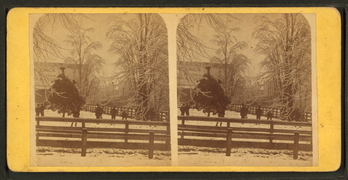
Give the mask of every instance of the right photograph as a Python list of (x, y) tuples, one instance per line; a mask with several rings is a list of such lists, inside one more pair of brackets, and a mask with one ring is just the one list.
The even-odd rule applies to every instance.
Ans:
[(178, 162), (178, 166), (295, 166), (304, 167), (313, 166), (317, 160), (317, 131), (313, 131), (317, 124), (317, 119), (312, 119), (316, 110), (316, 92), (312, 91), (315, 69), (315, 50), (313, 46), (315, 42), (315, 14), (288, 13), (282, 14), (246, 14), (186, 14), (179, 23), (177, 30), (177, 66)]

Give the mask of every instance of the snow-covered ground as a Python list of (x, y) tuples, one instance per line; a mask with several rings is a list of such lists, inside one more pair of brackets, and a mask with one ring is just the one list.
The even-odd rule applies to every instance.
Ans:
[[(254, 128), (270, 128), (270, 124), (255, 124), (247, 123), (243, 124), (237, 123), (231, 123), (230, 125), (233, 129), (233, 127)], [(278, 129), (297, 130), (305, 130), (310, 131), (312, 127), (306, 126), (300, 126), (302, 127), (296, 126), (278, 125), (274, 125), (274, 129)], [(199, 121), (195, 121), (185, 120), (185, 125), (194, 125), (211, 126), (215, 126), (216, 122)], [(225, 117), (228, 118), (241, 118), (239, 112), (231, 111), (225, 111)], [(190, 109), (190, 116), (202, 116), (207, 117), (207, 114), (203, 113), (204, 112), (200, 111), (194, 109)], [(256, 115), (248, 114), (248, 119), (256, 119)], [(267, 118), (263, 116), (261, 116), (261, 120), (267, 120)], [(274, 118), (271, 120), (276, 121), (281, 121), (281, 120)], [(226, 123), (222, 123), (222, 126), (226, 127), (227, 125)], [(218, 117), (216, 116), (218, 115), (212, 116), (212, 114), (211, 113), (210, 117)], [(178, 115), (180, 115), (180, 111), (178, 108)], [(178, 121), (179, 125), (182, 121)]]
[[(85, 126), (88, 127), (94, 127), (103, 128), (107, 127), (110, 128), (124, 128), (125, 126), (126, 125), (118, 124), (111, 124), (101, 123), (97, 124), (93, 123), (90, 124), (86, 123)], [(166, 127), (164, 126), (158, 126), (154, 127), (154, 126), (134, 125), (129, 125), (129, 128), (135, 129), (139, 129), (158, 130), (166, 130)], [(71, 123), (67, 122), (48, 122), (42, 121), (44, 122), (40, 122), (40, 125), (61, 126), (71, 126)], [(80, 113), (80, 118), (91, 118), (95, 119), (96, 118), (94, 112), (82, 111)], [(62, 115), (56, 112), (49, 110), (45, 110), (45, 116), (48, 117), (62, 117)], [(104, 115), (102, 116), (104, 120), (111, 120), (111, 116), (106, 114), (102, 114)], [(137, 121), (137, 120), (130, 118), (128, 118), (127, 121)], [(123, 119), (119, 116), (116, 116), (116, 120), (121, 120)], [(77, 123), (77, 127), (82, 127), (82, 125), (81, 123)], [(64, 117), (68, 117), (72, 118), (72, 116), (66, 116)]]
[[(37, 165), (42, 166), (62, 166), (66, 167), (87, 166), (93, 167), (108, 166), (171, 166), (171, 157), (169, 151), (154, 151), (154, 159), (148, 159), (148, 150), (130, 150), (106, 148), (91, 148), (87, 149), (86, 157), (81, 157), (81, 149), (67, 148), (37, 147), (36, 160)], [(293, 151), (281, 150), (272, 150), (245, 148), (232, 148), (230, 157), (225, 156), (225, 148), (208, 148), (188, 146), (178, 146), (179, 150), (178, 161), (180, 166), (301, 166), (312, 166), (313, 159), (312, 152), (299, 152), (299, 158), (296, 160), (293, 159)], [(86, 124), (86, 127), (124, 127), (124, 125), (98, 124)], [(232, 127), (236, 126), (241, 127), (262, 127), (269, 128), (269, 125), (243, 124), (231, 124)], [(215, 126), (215, 122), (202, 122), (186, 121), (185, 124)], [(291, 129), (310, 130), (311, 127), (274, 126), (275, 128), (284, 129)], [(80, 118), (95, 118), (94, 113), (92, 112), (81, 111)], [(239, 112), (226, 111), (226, 117), (240, 118)], [(45, 116), (56, 117), (62, 117), (56, 112), (45, 110)], [(195, 116), (206, 116), (203, 112), (190, 109), (190, 115)], [(164, 127), (151, 127), (135, 126), (131, 128), (162, 129), (167, 129)], [(53, 125), (66, 126), (70, 126), (71, 123), (58, 122)], [(111, 119), (110, 115), (103, 115), (103, 119)], [(248, 115), (248, 119), (255, 119), (255, 115)], [(51, 122), (41, 122), (42, 126), (46, 123), (52, 125)], [(136, 121), (132, 119), (127, 119), (130, 121)], [(121, 120), (117, 115), (116, 119)], [(225, 122), (222, 126), (226, 126)], [(77, 127), (81, 127), (80, 123)], [(265, 120), (265, 117), (260, 118)]]
[[(36, 160), (35, 162), (37, 166), (61, 166), (68, 167), (87, 166), (91, 167), (124, 166), (171, 166), (170, 151), (159, 151), (155, 150), (153, 159), (148, 159), (148, 150), (133, 150), (109, 148), (88, 148), (87, 150), (86, 157), (81, 157), (81, 149), (71, 148), (40, 147), (36, 147)], [(102, 128), (106, 127), (111, 128), (124, 128), (126, 125), (118, 124), (110, 124), (100, 123), (98, 124), (94, 123), (88, 124), (86, 123), (85, 127), (95, 127)], [(161, 130), (166, 130), (166, 126), (155, 126), (133, 125), (129, 125), (129, 128), (136, 129)], [(66, 122), (40, 122), (40, 125), (61, 126), (70, 127), (72, 123)], [(80, 111), (80, 118), (95, 118), (94, 112)], [(49, 110), (45, 110), (45, 117), (62, 117), (62, 115), (56, 112)], [(111, 116), (104, 114), (102, 119), (111, 119)], [(116, 120), (122, 120), (122, 118), (116, 115)], [(128, 117), (127, 121), (137, 121)], [(82, 123), (77, 123), (77, 127), (81, 127)], [(71, 117), (70, 115), (65, 117)], [(45, 139), (44, 137), (39, 139)], [(132, 140), (128, 141), (132, 143)]]
[(180, 146), (179, 149), (178, 162), (180, 166), (286, 166), (295, 166), (300, 167), (309, 166), (313, 166), (313, 158), (311, 152), (300, 152), (297, 160), (293, 160), (293, 152), (285, 150), (267, 150), (263, 149), (241, 148), (233, 148), (231, 151), (231, 156), (226, 156), (224, 148), (201, 148), (186, 146)]
[(35, 162), (37, 166), (50, 167), (113, 167), (136, 166), (171, 166), (171, 157), (169, 151), (154, 151), (153, 159), (148, 159), (148, 150), (128, 150), (122, 149), (100, 148), (93, 148), (87, 149), (86, 157), (81, 157), (81, 149), (71, 148), (62, 148), (42, 147), (38, 147), (37, 150), (36, 157), (37, 157)]
[[(299, 156), (297, 160), (293, 160), (293, 151), (289, 150), (271, 150), (265, 149), (243, 148), (233, 148), (231, 151), (231, 156), (227, 157), (225, 153), (226, 148), (209, 148), (205, 147), (183, 146), (179, 146), (179, 151), (178, 162), (180, 166), (301, 166), (313, 166), (313, 161), (312, 152), (299, 151)], [(232, 123), (230, 127), (266, 128), (270, 128), (270, 125), (264, 124), (255, 124), (247, 123), (243, 124), (239, 123)], [(185, 120), (185, 125), (215, 126), (216, 122), (194, 121)], [(274, 129), (303, 130), (311, 130), (311, 127), (299, 127), (280, 125), (275, 125)], [(230, 118), (240, 118), (240, 113), (232, 111), (225, 111), (225, 117)], [(190, 116), (208, 116), (201, 111), (190, 109)], [(249, 114), (247, 119), (256, 119), (256, 116)], [(220, 138), (203, 137), (199, 139), (218, 139)], [(266, 120), (266, 117), (261, 117), (261, 120)], [(189, 137), (196, 140), (199, 137)], [(222, 126), (226, 127), (227, 123), (223, 123)], [(275, 121), (281, 121), (278, 119), (272, 119)], [(209, 117), (218, 117), (212, 115)], [(177, 123), (181, 124), (181, 120)], [(276, 143), (279, 141), (272, 141)], [(180, 112), (178, 109), (178, 115)], [(263, 141), (262, 139), (257, 141)]]
[[(241, 118), (241, 117), (239, 112), (226, 110), (225, 113), (225, 117), (228, 118)], [(190, 116), (203, 116), (207, 117), (207, 113), (203, 113), (203, 111), (199, 111), (195, 109), (190, 109), (190, 113), (189, 111)], [(250, 119), (256, 119), (256, 115), (249, 114), (246, 116)], [(265, 116), (261, 116), (261, 119), (266, 120), (267, 118)], [(217, 117), (217, 113), (215, 116), (213, 116), (211, 112), (210, 117), (216, 117)], [(181, 113), (179, 109), (178, 110), (178, 115), (182, 114)], [(274, 118), (273, 118), (274, 120), (276, 119)]]

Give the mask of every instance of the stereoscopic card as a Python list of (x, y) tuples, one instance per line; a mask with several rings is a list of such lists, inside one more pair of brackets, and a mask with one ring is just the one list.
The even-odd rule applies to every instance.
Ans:
[(291, 171), (302, 172), (334, 171), (340, 167), (341, 150), (341, 21), (339, 12), (333, 8), (14, 8), (9, 12), (7, 22), (7, 114), (7, 154), (8, 166), (12, 171), (27, 172), (112, 172), (143, 171), (258, 172)]

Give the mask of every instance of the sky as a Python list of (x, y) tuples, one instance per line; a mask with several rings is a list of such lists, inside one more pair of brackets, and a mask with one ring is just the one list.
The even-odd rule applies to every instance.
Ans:
[[(112, 23), (109, 18), (112, 16), (117, 16), (125, 20), (127, 20), (135, 18), (135, 14), (85, 14), (87, 18), (84, 18), (80, 21), (85, 28), (94, 28), (93, 32), (89, 34), (91, 41), (100, 41), (104, 47), (94, 52), (106, 60), (105, 61), (104, 69), (106, 77), (112, 75), (115, 69), (114, 64), (118, 58), (118, 56), (108, 51), (111, 43), (106, 37), (106, 34)], [(252, 35), (259, 22), (255, 21), (257, 14), (233, 14), (232, 15), (240, 20), (231, 19), (230, 23), (235, 27), (239, 27), (241, 29), (233, 34), (237, 39), (237, 41), (244, 41), (248, 43), (248, 47), (239, 52), (248, 57), (250, 61), (250, 76), (257, 75), (260, 71), (259, 64), (264, 57), (261, 55), (256, 53), (254, 50), (258, 42)], [(193, 27), (190, 32), (200, 38), (204, 44), (212, 49), (207, 51), (211, 57), (215, 56), (215, 52), (216, 46), (210, 42), (216, 32), (203, 20), (198, 28), (198, 26)], [(56, 40), (65, 50), (62, 51), (62, 54), (67, 57), (69, 56), (69, 51), (70, 47), (66, 44), (65, 40), (67, 40), (69, 33), (58, 21), (53, 26), (49, 26), (45, 29), (45, 33)], [(258, 14), (259, 16), (262, 15), (266, 16), (272, 20), (280, 18), (281, 14)], [(209, 62), (209, 59), (202, 58), (197, 61)], [(55, 59), (56, 62), (63, 62), (63, 59)], [(224, 18), (226, 16), (220, 15)]]

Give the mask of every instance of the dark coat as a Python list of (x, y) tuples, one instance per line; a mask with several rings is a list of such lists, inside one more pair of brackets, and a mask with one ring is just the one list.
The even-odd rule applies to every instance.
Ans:
[(185, 114), (185, 106), (181, 106), (183, 107), (180, 107), (181, 116), (184, 116)]
[(270, 111), (267, 112), (267, 117), (271, 118), (272, 116), (273, 118), (273, 113)]
[(37, 105), (35, 109), (36, 115), (37, 116), (39, 116), (41, 109), (42, 108), (38, 106)]
[(257, 116), (261, 116), (262, 114), (262, 110), (259, 108), (255, 110), (257, 111), (255, 112)]
[(73, 117), (75, 118), (79, 118), (80, 114), (80, 112), (81, 111), (77, 110), (73, 112)]
[(248, 113), (248, 109), (246, 107), (242, 107), (240, 113), (242, 117), (243, 115), (243, 117), (247, 115)]
[(221, 109), (218, 113), (218, 117), (224, 117), (225, 115), (225, 109)]
[(122, 117), (127, 117), (128, 115), (126, 111), (123, 111), (122, 113)]
[(112, 116), (116, 116), (117, 112), (118, 113), (116, 109), (114, 107), (113, 110), (112, 108), (110, 112)]
[(292, 119), (296, 121), (299, 121), (300, 117), (301, 119), (301, 114), (299, 110), (296, 110), (292, 112)]
[(185, 112), (188, 117), (189, 115), (190, 105), (187, 105), (185, 108)]
[(156, 120), (155, 119), (156, 114), (154, 110), (152, 109), (149, 110), (147, 116), (148, 114), (148, 119), (152, 121)]
[(101, 107), (97, 107), (95, 110), (95, 116), (97, 117), (101, 117), (103, 113), (103, 109)]

